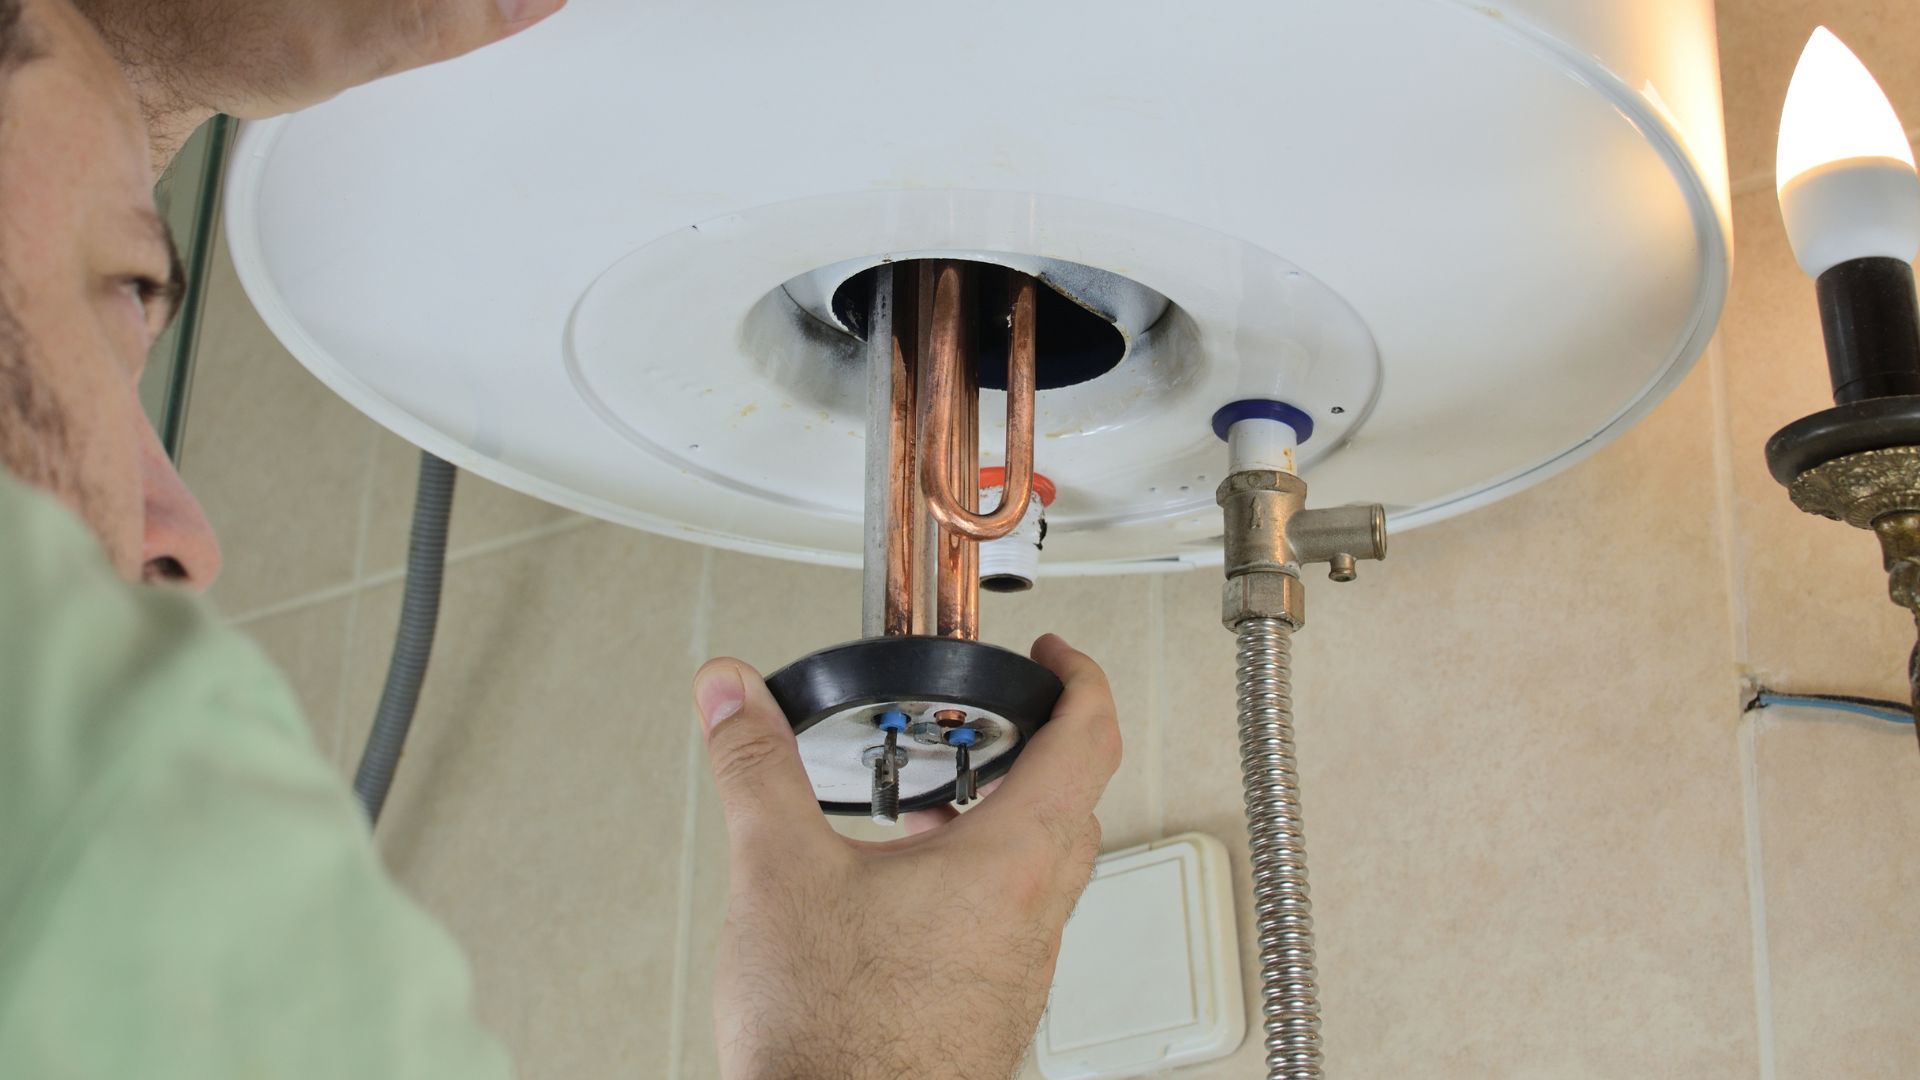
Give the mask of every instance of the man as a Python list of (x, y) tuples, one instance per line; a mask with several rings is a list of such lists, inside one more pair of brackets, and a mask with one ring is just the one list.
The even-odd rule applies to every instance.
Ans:
[[(402, 896), (380, 869), (343, 783), (314, 752), (286, 689), (257, 653), (172, 583), (205, 586), (219, 560), (207, 523), (161, 452), (134, 399), (140, 365), (179, 297), (179, 263), (151, 207), (152, 169), (213, 109), (256, 117), (314, 102), (364, 80), (480, 47), (551, 14), (559, 0), (281, 0), (193, 5), (91, 0), (84, 15), (68, 0), (0, 0), (0, 540), (0, 1078), (495, 1077), (508, 1073), (503, 1053), (473, 1024), (464, 967), (447, 936)], [(693, 686), (730, 837), (731, 898), (715, 983), (723, 1075), (742, 1078), (992, 1077), (1010, 1074), (1043, 1006), (1065, 918), (1086, 880), (1100, 837), (1091, 811), (1119, 759), (1118, 734), (1106, 681), (1092, 661), (1049, 636), (1034, 651), (1068, 687), (1055, 716), (996, 793), (966, 816), (922, 816), (909, 838), (883, 846), (846, 841), (830, 830), (814, 804), (790, 731), (755, 671), (737, 660), (712, 660)]]

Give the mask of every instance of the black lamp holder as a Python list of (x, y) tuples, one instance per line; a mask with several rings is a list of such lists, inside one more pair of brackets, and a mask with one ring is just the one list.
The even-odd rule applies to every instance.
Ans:
[[(1765, 450), (1770, 471), (1801, 510), (1873, 531), (1880, 541), (1892, 602), (1912, 612), (1920, 631), (1920, 308), (1912, 265), (1898, 258), (1870, 257), (1842, 262), (1818, 276), (1817, 289), (1835, 406), (1789, 423), (1769, 439)], [(1916, 718), (1920, 718), (1920, 649), (1918, 645), (1909, 659), (1909, 682)]]

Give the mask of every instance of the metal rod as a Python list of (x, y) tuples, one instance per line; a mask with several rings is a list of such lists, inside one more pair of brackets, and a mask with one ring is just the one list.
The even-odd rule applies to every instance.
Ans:
[[(900, 377), (901, 360), (893, 335), (893, 267), (884, 265), (878, 270), (867, 329), (867, 424), (864, 474), (865, 490), (862, 613), (862, 635), (869, 638), (902, 631), (892, 629), (899, 614), (895, 557), (900, 527), (911, 523), (899, 519), (897, 471), (903, 455), (910, 464), (914, 446), (911, 429), (902, 440), (894, 411), (902, 393), (912, 395), (911, 381)], [(911, 593), (907, 593), (905, 614), (911, 628)]]
[[(911, 339), (911, 327), (906, 340), (889, 325), (887, 355), (890, 368), (891, 396), (888, 409), (890, 454), (887, 474), (888, 512), (887, 588), (883, 633), (890, 635), (911, 635), (917, 631), (916, 616), (921, 619), (920, 586), (916, 579), (923, 569), (916, 557), (927, 516), (924, 496), (919, 485), (917, 463), (919, 430), (915, 358), (905, 346)], [(889, 266), (879, 284), (893, 293), (896, 276)], [(894, 292), (891, 311), (899, 311), (900, 293)]]
[[(977, 506), (977, 370), (970, 381), (962, 374), (973, 359), (961, 343), (964, 328), (961, 268), (954, 263), (941, 263), (935, 288), (933, 323), (927, 359), (932, 375), (927, 406), (929, 446), (954, 446), (970, 438), (975, 444), (975, 454), (965, 462), (935, 453), (922, 455), (922, 477), (930, 511), (943, 529), (977, 542), (997, 539), (1013, 532), (1025, 515), (1033, 491), (1036, 283), (1031, 277), (1020, 275), (1010, 320), (1004, 486), (1000, 503), (993, 512), (982, 515)], [(962, 501), (968, 484), (976, 491), (974, 500)]]

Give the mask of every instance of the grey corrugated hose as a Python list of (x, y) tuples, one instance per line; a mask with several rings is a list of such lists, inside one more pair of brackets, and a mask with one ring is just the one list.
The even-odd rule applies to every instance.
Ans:
[(403, 603), (390, 666), (372, 727), (352, 786), (371, 823), (378, 822), (404, 748), (430, 658), (438, 618), (448, 532), (457, 468), (431, 454), (422, 452), (410, 540)]

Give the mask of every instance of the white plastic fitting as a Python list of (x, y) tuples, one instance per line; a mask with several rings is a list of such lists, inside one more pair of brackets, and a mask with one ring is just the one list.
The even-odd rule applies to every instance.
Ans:
[(1231, 473), (1252, 470), (1275, 470), (1296, 473), (1297, 435), (1293, 427), (1279, 420), (1254, 418), (1237, 421), (1229, 429), (1229, 456)]
[[(1041, 483), (1042, 478), (1036, 477), (1035, 488), (1026, 513), (1012, 532), (1006, 536), (980, 544), (979, 575), (983, 587), (997, 592), (1020, 592), (1031, 588), (1037, 577), (1045, 532), (1045, 509), (1056, 495), (1051, 483)], [(982, 485), (980, 505), (997, 505), (1001, 488), (997, 485), (989, 487)]]

